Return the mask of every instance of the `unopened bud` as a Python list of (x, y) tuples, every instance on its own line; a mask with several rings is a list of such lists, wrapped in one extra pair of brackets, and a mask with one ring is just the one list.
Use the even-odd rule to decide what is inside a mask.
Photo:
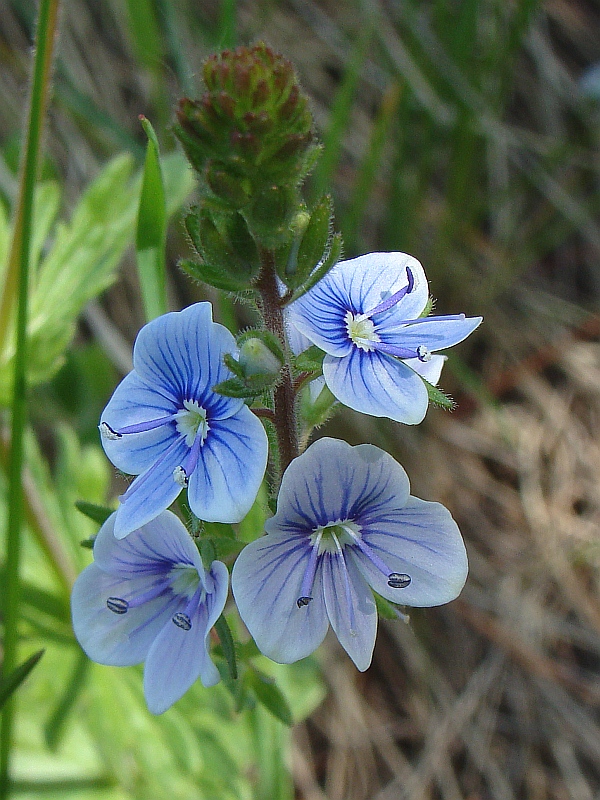
[(239, 363), (247, 377), (258, 375), (278, 375), (282, 365), (278, 357), (268, 348), (264, 342), (257, 338), (253, 337), (245, 340), (241, 346), (239, 356)]

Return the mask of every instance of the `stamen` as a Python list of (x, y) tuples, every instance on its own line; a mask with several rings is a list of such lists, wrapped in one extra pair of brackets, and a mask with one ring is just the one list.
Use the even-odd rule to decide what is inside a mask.
[(424, 345), (419, 345), (416, 350), (418, 359), (423, 362), (427, 362), (431, 360), (432, 356), (431, 351)]
[(146, 432), (163, 426), (176, 418), (175, 413), (167, 416), (155, 419), (126, 426), (118, 429), (114, 429), (105, 422), (102, 422), (99, 427), (102, 436), (110, 440), (120, 439), (124, 435)]
[(115, 597), (109, 597), (106, 601), (107, 608), (112, 612), (119, 615), (123, 615), (128, 611), (129, 607), (129, 603), (125, 600), (121, 598)]
[(191, 475), (196, 467), (204, 437), (202, 433), (199, 429), (188, 454), (185, 459), (182, 465), (177, 466), (173, 472), (173, 477), (176, 483), (183, 487), (187, 487)]
[(411, 581), (411, 577), (407, 574), (401, 573), (391, 573), (388, 577), (388, 585), (392, 588), (397, 589), (401, 589), (405, 588), (410, 585)]
[(407, 286), (404, 287), (383, 301), (374, 308), (363, 315), (366, 317), (371, 317), (374, 315), (385, 312), (395, 305), (404, 297), (412, 291), (414, 287), (414, 277), (410, 268), (408, 266), (406, 270), (408, 282)]
[(400, 359), (407, 359), (418, 358), (418, 348), (416, 349), (401, 347), (388, 344), (380, 341), (372, 343), (372, 348)]
[(391, 572), (385, 563), (359, 535), (348, 525), (342, 525), (343, 530), (353, 541), (358, 548), (387, 579), (388, 585), (392, 588), (399, 589), (406, 588), (411, 582), (411, 578), (408, 574)]
[(311, 592), (316, 572), (319, 553), (319, 546), (324, 532), (321, 530), (312, 544), (312, 548), (308, 564), (304, 574), (300, 591), (301, 595), (296, 601), (298, 608), (306, 607), (312, 599)]
[(183, 488), (186, 488), (188, 485), (188, 478), (185, 471), (182, 466), (177, 466), (173, 471), (173, 480)]
[(99, 426), (100, 433), (105, 439), (110, 440), (117, 440), (122, 438), (122, 434), (118, 433), (105, 422), (102, 422)]
[(186, 614), (182, 612), (177, 612), (172, 618), (173, 623), (178, 627), (185, 631), (189, 631), (192, 627), (192, 623), (190, 617)]

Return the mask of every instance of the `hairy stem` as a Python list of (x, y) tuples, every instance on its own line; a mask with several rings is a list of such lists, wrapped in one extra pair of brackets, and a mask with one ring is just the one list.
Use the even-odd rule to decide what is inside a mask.
[[(274, 392), (274, 425), (278, 441), (280, 478), (289, 464), (298, 454), (298, 435), (295, 408), (295, 394), (291, 366), (287, 361), (282, 368), (281, 380)], [(287, 353), (285, 329), (282, 304), (278, 288), (273, 253), (264, 249), (261, 253), (262, 265), (257, 285), (261, 299), (261, 309), (266, 326), (281, 342), (285, 352)]]

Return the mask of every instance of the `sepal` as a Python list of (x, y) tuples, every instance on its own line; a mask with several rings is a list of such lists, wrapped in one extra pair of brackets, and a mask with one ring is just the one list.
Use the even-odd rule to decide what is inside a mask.
[(303, 284), (292, 293), (288, 303), (293, 302), (301, 297), (320, 281), (335, 265), (341, 258), (343, 247), (343, 241), (340, 233), (336, 233), (331, 238), (330, 246), (326, 255), (322, 261)]
[(315, 345), (311, 345), (311, 346), (299, 354), (294, 359), (294, 365), (297, 370), (301, 372), (307, 372), (316, 373), (316, 375), (322, 374), (322, 368), (323, 360), (326, 353)]
[(430, 383), (424, 378), (420, 376), (426, 386), (428, 394), (429, 402), (437, 406), (446, 410), (451, 411), (456, 407), (456, 402), (449, 396), (437, 387)]

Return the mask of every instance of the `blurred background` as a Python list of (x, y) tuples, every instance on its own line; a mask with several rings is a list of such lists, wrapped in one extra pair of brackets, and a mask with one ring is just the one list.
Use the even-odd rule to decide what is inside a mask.
[[(23, 637), (48, 647), (44, 662), (19, 693), (18, 788), (22, 797), (131, 798), (302, 798), (306, 800), (480, 800), (590, 800), (600, 797), (600, 315), (600, 155), (600, 5), (594, 0), (220, 0), (71, 0), (63, 3), (53, 99), (46, 128), (38, 250), (42, 259), (59, 231), (80, 231), (66, 257), (89, 249), (110, 268), (103, 279), (108, 291), (85, 307), (59, 369), (37, 387), (29, 406), (37, 441), (28, 458), (35, 486), (28, 494), (30, 535), (25, 572)], [(138, 672), (91, 666), (79, 655), (70, 631), (63, 590), (90, 557), (76, 543), (95, 529), (72, 505), (77, 498), (102, 502), (114, 495), (114, 476), (98, 447), (96, 422), (118, 379), (130, 369), (131, 343), (144, 320), (133, 254), (136, 205), (135, 178), (143, 162), (145, 138), (137, 116), (150, 118), (165, 154), (177, 151), (170, 127), (178, 97), (198, 95), (202, 60), (213, 51), (263, 39), (293, 62), (311, 102), (324, 153), (306, 188), (309, 199), (331, 190), (347, 258), (371, 250), (400, 250), (416, 256), (425, 266), (438, 313), (484, 314), (484, 325), (450, 356), (440, 383), (459, 403), (453, 414), (431, 408), (424, 424), (415, 429), (345, 411), (319, 432), (383, 446), (407, 468), (415, 495), (448, 505), (466, 538), (471, 577), (460, 599), (446, 607), (412, 611), (409, 622), (383, 621), (371, 669), (359, 675), (335, 641), (327, 641), (316, 662), (282, 675), (300, 719), (289, 740), (258, 716), (241, 730), (223, 695), (196, 688), (158, 722), (144, 712)], [(0, 2), (0, 196), (7, 215), (15, 198), (36, 4), (25, 0)], [(192, 197), (193, 181), (176, 153), (167, 172), (172, 218), (167, 246), (171, 308), (208, 298), (217, 303), (216, 317), (229, 326), (248, 324), (247, 311), (192, 283), (175, 265), (188, 251), (179, 214)], [(285, 749), (294, 784), (264, 772), (262, 755)], [(81, 195), (101, 175), (92, 211), (81, 217)], [(106, 232), (97, 220), (115, 215)], [(219, 780), (208, 774), (219, 763)]]

